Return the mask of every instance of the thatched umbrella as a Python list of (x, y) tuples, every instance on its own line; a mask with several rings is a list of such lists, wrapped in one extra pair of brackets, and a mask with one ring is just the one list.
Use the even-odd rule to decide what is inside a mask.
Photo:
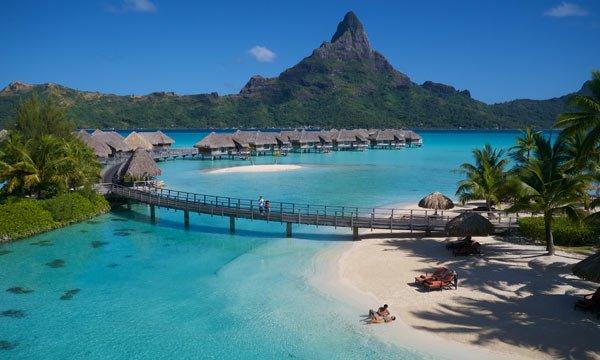
[(434, 209), (436, 215), (438, 210), (446, 210), (451, 209), (455, 206), (452, 200), (439, 192), (434, 192), (421, 199), (418, 205), (423, 208)]
[(573, 273), (577, 276), (583, 278), (583, 279), (600, 283), (600, 252), (599, 252), (579, 262), (573, 267)]
[(465, 212), (450, 220), (446, 225), (445, 229), (447, 234), (451, 236), (486, 236), (494, 232), (494, 226), (490, 221), (478, 213), (470, 212)]
[(118, 175), (120, 180), (124, 180), (128, 182), (131, 182), (139, 180), (147, 180), (160, 175), (161, 171), (156, 164), (156, 163), (148, 151), (138, 148), (119, 168)]

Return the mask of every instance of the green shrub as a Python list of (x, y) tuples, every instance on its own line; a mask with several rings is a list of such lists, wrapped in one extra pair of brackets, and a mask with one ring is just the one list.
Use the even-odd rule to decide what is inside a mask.
[(21, 201), (0, 205), (0, 238), (5, 239), (15, 239), (29, 236), (56, 228), (59, 224), (55, 221), (50, 213), (44, 209), (40, 201), (29, 199), (25, 199)]
[(110, 210), (110, 205), (103, 196), (91, 193), (69, 193), (45, 200), (23, 199), (17, 200), (12, 198), (4, 204), (0, 204), (0, 240), (11, 240), (30, 236), (83, 220), (87, 219)]
[[(600, 226), (596, 225), (591, 225), (575, 222), (565, 217), (559, 217), (554, 219), (552, 226), (554, 241), (556, 245), (567, 246), (576, 246), (595, 245), (600, 244)], [(545, 230), (543, 217), (528, 217), (519, 219), (519, 230), (521, 234), (534, 240), (540, 242), (545, 242)]]
[(84, 220), (101, 213), (105, 212), (109, 210), (109, 205), (105, 198), (99, 195), (93, 194), (87, 196), (87, 197), (79, 193), (68, 193), (49, 199), (42, 201), (42, 206), (49, 212), (50, 212), (54, 220), (62, 224), (67, 224)]

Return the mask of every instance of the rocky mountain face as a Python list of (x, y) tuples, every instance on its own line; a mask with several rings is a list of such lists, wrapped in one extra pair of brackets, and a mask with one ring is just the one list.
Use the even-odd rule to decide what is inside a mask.
[(471, 98), (469, 90), (458, 90), (449, 85), (427, 81), (420, 85), (412, 82), (408, 76), (398, 71), (379, 53), (372, 48), (363, 25), (353, 12), (348, 12), (338, 26), (330, 41), (322, 43), (312, 54), (274, 78), (253, 76), (237, 95), (219, 96), (215, 93), (181, 96), (165, 91), (142, 96), (122, 96), (80, 91), (53, 84), (35, 85), (13, 82), (0, 92), (0, 128), (14, 113), (14, 107), (23, 97), (35, 93), (42, 97), (53, 95), (70, 107), (70, 114), (80, 127), (159, 127), (163, 128), (180, 127), (281, 127), (311, 125), (330, 127), (394, 127), (445, 128), (516, 128), (531, 124), (541, 127), (549, 127), (557, 116), (565, 107), (566, 97), (541, 101), (519, 100), (490, 106)]

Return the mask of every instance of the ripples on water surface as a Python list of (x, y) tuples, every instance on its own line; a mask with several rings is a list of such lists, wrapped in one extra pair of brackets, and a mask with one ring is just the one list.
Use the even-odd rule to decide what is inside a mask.
[[(86, 222), (0, 247), (0, 337), (0, 358), (79, 358), (102, 359), (140, 358), (340, 358), (421, 358), (416, 354), (378, 341), (359, 324), (357, 310), (342, 306), (309, 285), (305, 278), (311, 274), (313, 257), (320, 250), (347, 240), (349, 231), (306, 227), (294, 228), (295, 239), (283, 239), (284, 225), (238, 220), (236, 236), (228, 234), (228, 219), (192, 214), (190, 230), (183, 229), (182, 214), (162, 209), (157, 211), (159, 222), (151, 225), (145, 206), (134, 206), (132, 211), (117, 211)], [(202, 193), (254, 198), (261, 194), (272, 200), (360, 206), (379, 206), (416, 201), (425, 194), (435, 190), (453, 194), (459, 175), (450, 171), (470, 158), (470, 149), (489, 141), (496, 146), (511, 147), (516, 133), (504, 132), (423, 132), (425, 147), (398, 151), (334, 152), (330, 154), (295, 154), (280, 158), (280, 162), (306, 165), (302, 170), (279, 173), (204, 174), (204, 169), (249, 164), (241, 161), (197, 161), (185, 160), (162, 163), (163, 179), (170, 188)], [(202, 133), (172, 133), (179, 146), (188, 146), (201, 138)], [(272, 157), (260, 157), (256, 163), (273, 163)]]

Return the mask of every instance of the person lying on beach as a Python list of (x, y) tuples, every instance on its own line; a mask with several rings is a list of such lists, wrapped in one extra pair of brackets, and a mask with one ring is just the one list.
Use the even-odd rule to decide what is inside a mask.
[(369, 309), (369, 319), (371, 323), (385, 323), (394, 321), (397, 317), (389, 315), (383, 316), (379, 315), (379, 314), (371, 309), (370, 311)]
[(378, 308), (377, 314), (381, 316), (389, 316), (390, 314), (390, 313), (388, 309), (388, 305), (386, 304), (382, 305), (384, 306)]

